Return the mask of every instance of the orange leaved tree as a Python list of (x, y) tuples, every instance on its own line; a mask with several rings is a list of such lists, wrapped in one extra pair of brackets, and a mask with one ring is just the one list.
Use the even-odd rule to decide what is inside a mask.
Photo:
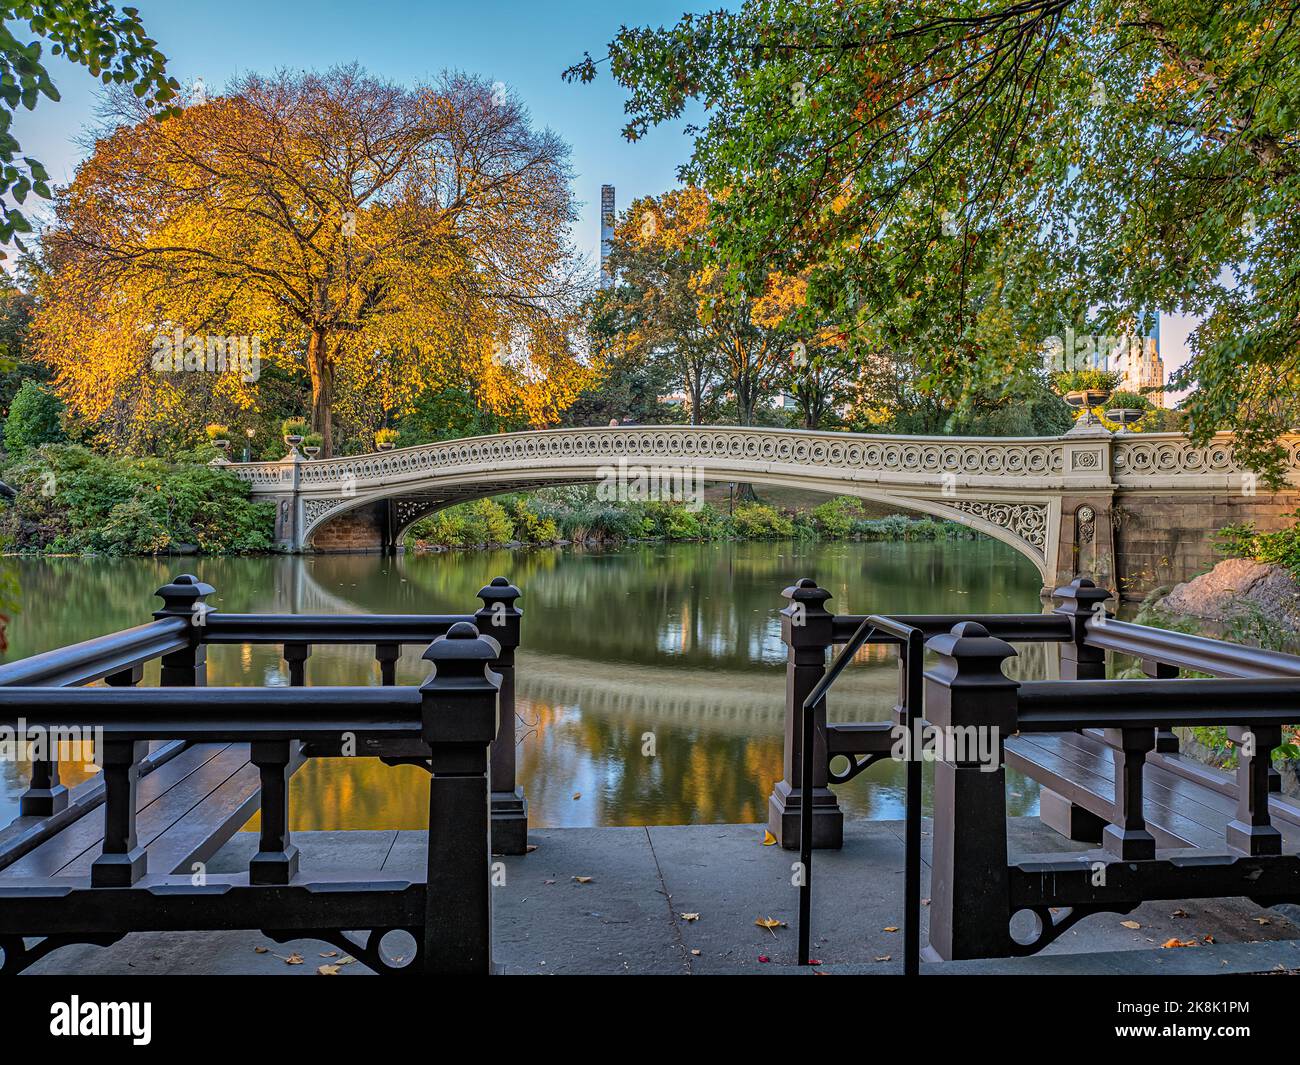
[(579, 293), (569, 232), (574, 215), (565, 145), (549, 132), (534, 130), (516, 98), (468, 75), (445, 75), (433, 84), (407, 88), (381, 81), (353, 66), (317, 73), (246, 77), (212, 99), (191, 99), (178, 115), (160, 122), (123, 97), (114, 114), (117, 123), (57, 198), (55, 222), (45, 237), (46, 265), (35, 329), (40, 356), (57, 367), (59, 388), (72, 408), (122, 443), (152, 420), (187, 416), (201, 425), (201, 405), (218, 395), (243, 406), (256, 406), (260, 375), (243, 364), (215, 374), (210, 341), (233, 338), (254, 338), (259, 359), (304, 370), (310, 379), (313, 428), (323, 436), (323, 454), (333, 453), (333, 417), (340, 404), (399, 411), (421, 391), (470, 378), (483, 405), (524, 411), (542, 424), (572, 399), (589, 374), (570, 343)]

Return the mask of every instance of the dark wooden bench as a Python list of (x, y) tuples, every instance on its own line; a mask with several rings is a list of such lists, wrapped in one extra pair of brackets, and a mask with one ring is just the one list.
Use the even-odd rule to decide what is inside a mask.
[[(1105, 825), (1118, 822), (1119, 814), (1115, 805), (1115, 751), (1091, 729), (1078, 733), (1021, 734), (1006, 740), (1006, 765), (1041, 784), (1040, 820), (1068, 838), (1099, 845)], [(1201, 848), (1212, 851), (1223, 849), (1226, 828), (1237, 812), (1235, 776), (1173, 754), (1149, 753), (1144, 770), (1143, 798), (1147, 828), (1160, 848)], [(1270, 797), (1270, 814), (1288, 849), (1300, 849), (1300, 805), (1275, 794)]]

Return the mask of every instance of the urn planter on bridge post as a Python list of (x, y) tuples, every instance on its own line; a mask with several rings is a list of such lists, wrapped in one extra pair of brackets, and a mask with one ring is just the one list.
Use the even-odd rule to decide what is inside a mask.
[(832, 595), (807, 577), (782, 592), (790, 604), (781, 612), (782, 638), (788, 649), (787, 660), (784, 732), (784, 777), (775, 786), (769, 800), (769, 829), (784, 849), (800, 848), (800, 805), (808, 795), (813, 803), (813, 847), (839, 849), (843, 842), (843, 813), (834, 794), (828, 787), (828, 766), (825, 748), (826, 701), (818, 705), (813, 777), (807, 788), (802, 779), (803, 703), (825, 674), (827, 654), (833, 643), (832, 627), (833, 617), (825, 605)]

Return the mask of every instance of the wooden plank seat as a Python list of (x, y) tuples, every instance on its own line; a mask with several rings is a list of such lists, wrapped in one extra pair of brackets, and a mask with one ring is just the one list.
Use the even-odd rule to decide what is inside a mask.
[[(194, 862), (207, 862), (260, 807), (259, 774), (246, 743), (203, 743), (191, 745), (140, 779), (138, 787), (137, 838), (146, 851), (150, 874), (190, 873)], [(102, 853), (104, 826), (102, 807), (90, 809), (0, 870), (0, 881), (36, 877), (89, 876), (92, 861)]]
[[(1115, 760), (1113, 748), (1091, 730), (1080, 733), (1019, 734), (1006, 741), (1006, 764), (1039, 783), (1044, 789), (1040, 797), (1041, 820), (1067, 837), (1089, 843), (1099, 843), (1103, 826), (1120, 822), (1114, 799)], [(1226, 849), (1225, 829), (1236, 813), (1234, 775), (1197, 763), (1186, 763), (1176, 755), (1149, 753), (1143, 772), (1143, 809), (1147, 828), (1160, 848), (1200, 848), (1222, 853)], [(1276, 794), (1269, 799), (1272, 822), (1282, 834), (1286, 851), (1300, 850), (1300, 806)]]

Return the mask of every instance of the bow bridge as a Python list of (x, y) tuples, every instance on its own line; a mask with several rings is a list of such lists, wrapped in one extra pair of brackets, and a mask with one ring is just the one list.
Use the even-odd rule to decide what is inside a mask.
[(1262, 529), (1279, 528), (1300, 503), (1300, 435), (1288, 437), (1289, 486), (1271, 494), (1235, 461), (1229, 435), (1196, 447), (1180, 434), (1111, 434), (1099, 426), (1079, 427), (1059, 438), (995, 438), (874, 435), (746, 427), (640, 426), (546, 430), (461, 439), (331, 460), (308, 460), (295, 452), (279, 462), (229, 463), (230, 470), (250, 484), (253, 497), (276, 502), (276, 543), (290, 551), (395, 550), (408, 526), (438, 509), (473, 499), (558, 485), (650, 479), (675, 488), (713, 482), (743, 482), (847, 495), (960, 523), (1008, 544), (1035, 564), (1047, 592), (1083, 571), (1131, 596), (1195, 575), (1213, 563), (1212, 532), (1232, 522), (1253, 521)]

